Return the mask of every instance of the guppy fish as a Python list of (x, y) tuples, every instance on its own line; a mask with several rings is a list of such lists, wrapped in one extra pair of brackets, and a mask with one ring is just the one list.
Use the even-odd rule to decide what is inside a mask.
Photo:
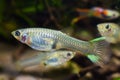
[[(26, 28), (24, 29), (19, 29), (12, 32), (12, 34), (16, 39), (25, 44), (26, 44), (32, 48), (36, 50), (45, 51), (52, 51), (64, 48), (64, 49), (68, 49), (76, 51), (79, 51), (86, 54), (93, 54), (100, 57), (99, 61), (101, 62), (105, 62), (107, 61), (109, 57), (108, 58), (109, 53), (106, 51), (108, 51), (107, 48), (109, 46), (108, 43), (107, 44), (104, 40), (94, 41), (89, 41), (91, 42), (79, 40), (75, 38), (71, 37), (66, 34), (65, 34), (60, 31), (48, 29), (42, 28)], [(106, 57), (107, 55), (107, 59)]]
[(98, 30), (103, 37), (105, 37), (106, 40), (111, 43), (115, 43), (120, 42), (120, 28), (118, 24), (112, 23), (101, 23), (97, 25)]
[(93, 17), (91, 16), (98, 18), (108, 20), (115, 19), (119, 17), (120, 15), (120, 13), (118, 11), (109, 9), (105, 9), (100, 7), (94, 7), (90, 9), (84, 9), (76, 8), (76, 10), (79, 14), (80, 16), (76, 18), (73, 19), (72, 23), (75, 23), (80, 20), (87, 17)]
[(71, 51), (67, 50), (59, 50), (51, 52), (47, 52), (39, 53), (41, 52), (35, 53), (37, 54), (33, 56), (26, 59), (20, 60), (19, 59), (16, 63), (16, 66), (20, 68), (30, 67), (31, 66), (38, 65), (42, 64), (46, 66), (56, 66), (61, 65), (68, 61), (74, 57), (76, 52)]

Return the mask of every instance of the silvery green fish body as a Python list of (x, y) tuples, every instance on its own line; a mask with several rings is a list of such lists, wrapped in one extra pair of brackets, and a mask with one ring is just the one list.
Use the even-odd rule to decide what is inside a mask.
[[(20, 29), (16, 31), (18, 31), (22, 34), (21, 35), (18, 40), (21, 41), (21, 42), (26, 44), (34, 49), (44, 51), (50, 51), (56, 49), (67, 48), (76, 50), (84, 52), (92, 52), (93, 44), (89, 43), (89, 42), (76, 39), (65, 34), (59, 31), (49, 29), (39, 28), (29, 28), (25, 29)], [(12, 32), (15, 37), (18, 37), (15, 34), (15, 32)]]
[(67, 50), (56, 50), (58, 51), (48, 52), (43, 52), (45, 53), (40, 52), (42, 53), (38, 52), (37, 51), (36, 55), (30, 57), (22, 60), (18, 60), (16, 63), (16, 66), (19, 68), (23, 68), (32, 66), (36, 65), (40, 65), (41, 64), (47, 66), (58, 66), (63, 64), (71, 59), (75, 56), (75, 52)]
[(71, 37), (66, 34), (65, 34), (60, 31), (50, 29), (40, 28), (26, 28), (24, 29), (19, 29), (15, 31), (12, 32), (12, 35), (18, 40), (36, 50), (43, 51), (52, 51), (57, 50), (62, 48), (67, 49), (73, 50), (75, 51), (79, 51), (83, 53), (84, 54), (93, 54), (101, 57), (99, 61), (101, 60), (103, 62), (104, 60), (105, 62), (107, 58), (103, 58), (108, 55), (107, 49), (106, 49), (108, 46), (104, 40), (97, 41), (93, 42), (84, 41)]

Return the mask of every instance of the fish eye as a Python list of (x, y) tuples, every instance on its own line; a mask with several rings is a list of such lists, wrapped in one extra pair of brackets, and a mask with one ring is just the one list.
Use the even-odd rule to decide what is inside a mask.
[(71, 53), (67, 53), (67, 56), (71, 56)]
[(20, 32), (18, 31), (16, 31), (15, 34), (15, 36), (20, 36)]
[(110, 27), (108, 23), (105, 27), (106, 29), (110, 29), (108, 28)]

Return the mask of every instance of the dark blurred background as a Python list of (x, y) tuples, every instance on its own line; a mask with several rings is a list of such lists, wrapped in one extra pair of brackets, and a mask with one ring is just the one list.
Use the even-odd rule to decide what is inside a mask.
[[(100, 37), (100, 34), (98, 33), (96, 25), (99, 23), (106, 22), (114, 22), (120, 24), (120, 18), (119, 18), (112, 20), (106, 20), (93, 17), (89, 17), (81, 20), (76, 23), (73, 26), (71, 23), (72, 19), (78, 16), (78, 13), (74, 10), (77, 8), (89, 9), (96, 6), (104, 8), (107, 8), (115, 10), (120, 11), (120, 0), (0, 0), (0, 55), (1, 53), (0, 60), (0, 80), (9, 80), (9, 79), (13, 80), (15, 79), (16, 80), (54, 80), (52, 79), (38, 79), (39, 76), (36, 77), (38, 78), (33, 79), (29, 76), (31, 78), (27, 78), (24, 75), (25, 74), (35, 76), (39, 74), (34, 73), (34, 74), (22, 72), (19, 74), (24, 76), (23, 78), (22, 76), (21, 79), (17, 79), (16, 76), (12, 77), (7, 73), (10, 73), (11, 75), (11, 71), (7, 70), (6, 69), (6, 65), (8, 70), (9, 69), (8, 66), (9, 66), (13, 63), (11, 62), (19, 59), (20, 55), (28, 52), (24, 52), (27, 51), (25, 50), (32, 49), (27, 46), (21, 43), (14, 38), (11, 34), (12, 31), (17, 29), (33, 27), (46, 28), (54, 29), (56, 30), (60, 30), (69, 35), (79, 39), (86, 40), (91, 40), (95, 38)], [(92, 76), (91, 78), (91, 74), (87, 73), (87, 70), (90, 71), (91, 69), (92, 68), (83, 70), (83, 73), (87, 74), (88, 77), (83, 76), (85, 77), (79, 78), (76, 74), (70, 72), (69, 70), (71, 70), (70, 64), (69, 65), (70, 69), (67, 69), (68, 72), (66, 74), (70, 73), (70, 74), (68, 78), (65, 77), (61, 79), (61, 77), (59, 80), (106, 80), (120, 80), (120, 77), (119, 70), (116, 70), (114, 74), (118, 73), (116, 78), (115, 76), (115, 79), (113, 74), (112, 76), (112, 72), (109, 76), (105, 74), (102, 74), (102, 78), (100, 74), (98, 75), (99, 71), (98, 73), (94, 71), (93, 72)], [(86, 63), (82, 62), (84, 61), (83, 57), (80, 57), (81, 61), (81, 66), (84, 66), (88, 64), (86, 61)], [(119, 56), (120, 52), (116, 50), (115, 51), (116, 55)], [(58, 76), (64, 73), (65, 73), (63, 68), (63, 70), (58, 72), (62, 73), (58, 75)], [(118, 59), (116, 63), (117, 64), (119, 64), (120, 63), (119, 59), (120, 57), (117, 57)], [(54, 75), (57, 73), (55, 72), (56, 73), (50, 73)], [(75, 68), (75, 70), (78, 70), (76, 67)], [(79, 68), (80, 70), (82, 69), (80, 68)], [(20, 77), (20, 76), (16, 75), (19, 77)], [(5, 65), (4, 67), (2, 66)], [(109, 74), (109, 69), (108, 72)], [(49, 75), (51, 74), (46, 74)], [(97, 77), (94, 76), (96, 76), (97, 74)]]
[[(115, 0), (107, 0), (103, 1), (99, 0), (56, 0), (28, 0), (23, 1), (21, 0), (0, 0), (0, 33), (1, 41), (9, 42), (9, 43), (13, 44), (15, 39), (14, 40), (12, 36), (11, 38), (11, 31), (22, 28), (35, 27), (46, 27), (46, 28), (62, 30), (62, 29), (67, 28), (68, 32), (71, 28), (75, 31), (77, 30), (77, 33), (85, 31), (84, 33), (87, 33), (93, 36), (94, 37), (98, 36), (98, 32), (96, 28), (96, 24), (103, 22), (108, 22), (108, 21), (102, 19), (102, 20), (97, 18), (91, 17), (86, 18), (79, 21), (74, 25), (71, 25), (71, 23), (72, 19), (78, 16), (78, 14), (75, 10), (75, 8), (78, 8), (89, 9), (93, 7), (98, 6), (103, 8), (107, 8), (120, 11), (120, 4), (119, 6), (120, 1), (119, 0), (113, 1)], [(119, 23), (119, 18), (113, 20), (109, 20), (109, 22), (113, 22)]]

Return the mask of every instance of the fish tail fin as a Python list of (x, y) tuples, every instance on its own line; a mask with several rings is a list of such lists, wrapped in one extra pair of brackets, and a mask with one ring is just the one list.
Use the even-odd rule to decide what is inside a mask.
[(84, 9), (76, 8), (75, 11), (79, 13), (78, 14), (81, 16), (85, 16), (88, 17), (89, 16), (91, 11), (88, 9)]
[(78, 16), (80, 17), (73, 18), (71, 22), (71, 24), (75, 24), (76, 23), (82, 19), (86, 18), (88, 16)]
[(89, 9), (83, 9), (77, 8), (74, 10), (80, 13), (88, 13), (89, 11)]
[(87, 57), (93, 62), (101, 66), (103, 66), (103, 65), (108, 63), (111, 57), (110, 46), (109, 48), (109, 43), (104, 40), (100, 40), (96, 41), (90, 41), (93, 43), (94, 49), (93, 48), (94, 54), (91, 55), (90, 53)]
[(74, 24), (80, 20), (85, 18), (88, 17), (89, 11), (88, 9), (84, 9), (76, 8), (75, 11), (78, 12), (79, 16), (75, 18), (72, 20), (72, 24)]

